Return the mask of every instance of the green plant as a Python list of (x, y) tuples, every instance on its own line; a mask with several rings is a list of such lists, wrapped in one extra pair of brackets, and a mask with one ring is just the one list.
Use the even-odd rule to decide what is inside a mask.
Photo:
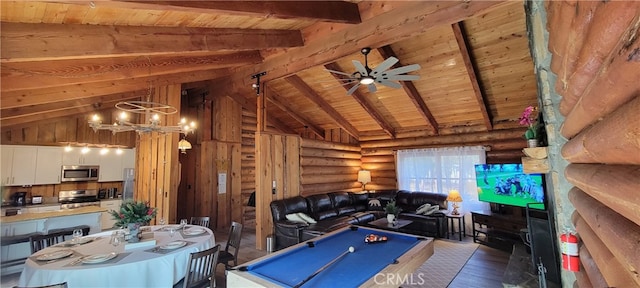
[(113, 227), (124, 227), (130, 223), (142, 223), (146, 225), (156, 216), (157, 210), (149, 205), (149, 202), (136, 201), (128, 200), (123, 202), (118, 210), (113, 210), (109, 211), (113, 218), (116, 222)]
[(397, 206), (395, 201), (390, 201), (385, 207), (385, 213), (388, 214), (398, 215), (399, 211), (400, 213), (400, 208)]

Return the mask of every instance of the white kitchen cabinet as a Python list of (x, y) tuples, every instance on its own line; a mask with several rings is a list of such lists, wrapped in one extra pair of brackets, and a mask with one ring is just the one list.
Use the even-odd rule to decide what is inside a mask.
[(63, 150), (63, 148), (59, 147), (55, 147), (37, 146), (37, 159), (36, 161), (34, 185), (55, 184), (60, 184)]
[(102, 155), (100, 161), (99, 182), (104, 182), (123, 181), (122, 160), (123, 154), (119, 155), (116, 154), (114, 148), (108, 155)]
[(2, 145), (1, 149), (2, 153), (1, 165), (2, 171), (2, 184), (6, 186), (15, 186), (30, 185), (34, 184), (37, 155), (37, 148), (34, 146)]
[(123, 149), (122, 160), (122, 168), (135, 168), (135, 162), (136, 152), (135, 148), (133, 149)]
[(101, 158), (100, 152), (101, 148), (87, 148), (87, 152), (83, 152), (83, 147), (75, 147), (70, 151), (64, 151), (63, 156), (63, 165), (100, 165)]
[(100, 207), (109, 209), (107, 212), (102, 212), (101, 219), (101, 226), (102, 230), (105, 230), (112, 229), (117, 220), (112, 220), (112, 216), (108, 211), (115, 210), (117, 211), (122, 203), (122, 200), (118, 199), (114, 199), (116, 200), (102, 200), (100, 203)]

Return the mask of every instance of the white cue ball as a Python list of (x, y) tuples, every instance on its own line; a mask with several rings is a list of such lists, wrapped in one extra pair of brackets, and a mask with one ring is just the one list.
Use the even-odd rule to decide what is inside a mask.
[(355, 250), (353, 246), (350, 246), (348, 250), (350, 253), (353, 253)]

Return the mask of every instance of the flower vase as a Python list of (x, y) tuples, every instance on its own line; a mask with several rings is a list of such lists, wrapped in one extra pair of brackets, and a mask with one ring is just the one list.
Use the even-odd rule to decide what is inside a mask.
[(536, 139), (527, 139), (528, 147), (529, 148), (533, 148), (538, 147), (538, 140)]
[(387, 214), (387, 219), (388, 223), (393, 223), (395, 219), (395, 215), (393, 214)]
[(143, 225), (140, 223), (129, 223), (127, 224), (127, 228), (129, 231), (129, 236), (127, 240), (130, 243), (134, 243), (139, 242), (140, 238), (140, 227)]

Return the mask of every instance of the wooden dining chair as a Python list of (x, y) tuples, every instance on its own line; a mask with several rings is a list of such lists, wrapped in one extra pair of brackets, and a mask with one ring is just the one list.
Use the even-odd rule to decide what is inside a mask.
[(204, 216), (200, 217), (191, 217), (190, 222), (191, 225), (196, 225), (203, 226), (209, 228), (210, 222), (210, 217), (207, 217)]
[(42, 234), (38, 235), (34, 235), (30, 237), (31, 252), (32, 254), (47, 247), (60, 243), (64, 242), (65, 232), (56, 232), (54, 233)]
[[(237, 266), (237, 256), (240, 248), (240, 244), (242, 235), (242, 231), (243, 225), (239, 223), (234, 221), (231, 225), (225, 249), (221, 251), (218, 260), (218, 264), (222, 263), (225, 265), (225, 269), (228, 269), (234, 266)], [(233, 260), (233, 266), (228, 264)]]
[(215, 270), (216, 265), (220, 250), (220, 246), (219, 244), (211, 248), (202, 251), (190, 253), (187, 269), (185, 277), (173, 286), (175, 288), (184, 288), (207, 287), (216, 287)]

